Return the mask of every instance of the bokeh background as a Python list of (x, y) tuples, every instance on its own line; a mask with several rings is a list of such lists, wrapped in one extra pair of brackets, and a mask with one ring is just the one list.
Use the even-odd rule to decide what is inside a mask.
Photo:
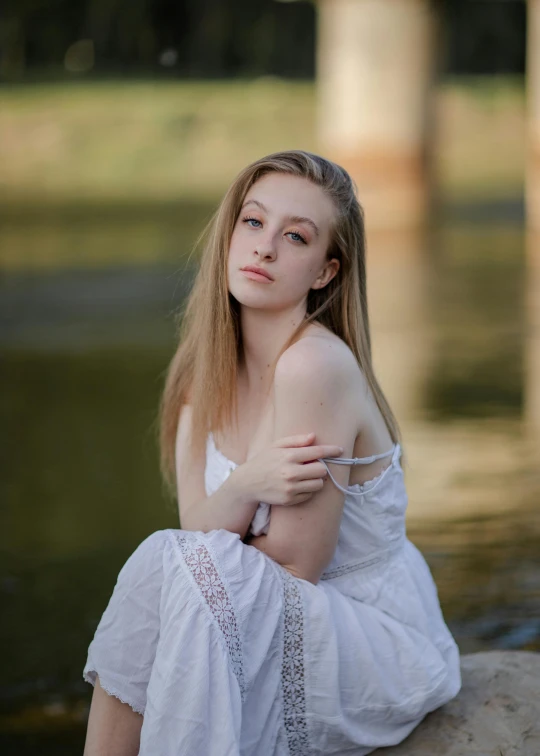
[(402, 425), (408, 459), (409, 531), (434, 573), (445, 615), (463, 652), (487, 649), (540, 649), (540, 243), (540, 1), (319, 0), (315, 2), (235, 0), (4, 0), (0, 30), (0, 304), (2, 459), (1, 486), (1, 679), (0, 748), (3, 754), (81, 754), (92, 688), (81, 680), (86, 651), (124, 561), (142, 539), (158, 528), (179, 526), (176, 505), (165, 497), (158, 470), (156, 413), (165, 370), (175, 347), (176, 315), (192, 283), (198, 260), (192, 245), (229, 182), (251, 160), (284, 147), (313, 150), (341, 162), (354, 176), (368, 221), (368, 282), (375, 364), (379, 379)]

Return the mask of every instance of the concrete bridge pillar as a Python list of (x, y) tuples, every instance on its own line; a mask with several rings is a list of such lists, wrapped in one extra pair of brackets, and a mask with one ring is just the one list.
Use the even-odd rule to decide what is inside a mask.
[(318, 56), (317, 60), (318, 112), (318, 135), (322, 152), (346, 168), (357, 183), (361, 202), (365, 208), (368, 228), (416, 226), (422, 223), (427, 208), (426, 145), (428, 122), (428, 97), (431, 82), (435, 27), (429, 0), (318, 0)]
[(526, 172), (527, 251), (527, 292), (526, 303), (527, 315), (525, 397), (524, 415), (527, 427), (533, 440), (540, 451), (540, 0), (528, 0), (527, 35), (527, 102), (528, 124), (528, 148)]
[(540, 0), (528, 0), (527, 35), (527, 78), (528, 132), (529, 142), (526, 187), (527, 215), (529, 228), (540, 230)]

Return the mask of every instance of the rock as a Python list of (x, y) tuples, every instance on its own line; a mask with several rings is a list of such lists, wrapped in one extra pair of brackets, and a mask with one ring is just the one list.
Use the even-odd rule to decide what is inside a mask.
[(429, 714), (407, 739), (397, 746), (378, 749), (371, 756), (540, 756), (540, 654), (516, 651), (491, 651), (461, 656), (462, 689), (456, 698), (436, 711)]

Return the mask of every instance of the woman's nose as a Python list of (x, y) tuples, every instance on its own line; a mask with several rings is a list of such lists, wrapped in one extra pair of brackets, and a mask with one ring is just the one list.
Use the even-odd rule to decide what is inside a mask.
[(256, 251), (257, 255), (266, 259), (269, 258), (274, 259), (276, 252), (275, 247), (272, 243), (268, 242), (269, 243), (259, 243), (255, 251)]

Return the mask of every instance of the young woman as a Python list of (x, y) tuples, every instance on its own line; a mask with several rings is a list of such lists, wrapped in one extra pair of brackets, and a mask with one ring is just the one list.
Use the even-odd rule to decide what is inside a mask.
[(399, 428), (373, 372), (367, 304), (363, 216), (349, 175), (336, 164), (308, 152), (288, 151), (265, 157), (244, 169), (229, 188), (209, 228), (199, 270), (184, 316), (180, 344), (170, 366), (161, 407), (162, 464), (177, 493), (182, 529), (155, 532), (126, 561), (90, 647), (83, 676), (94, 685), (85, 755), (228, 756), (361, 755), (403, 740), (426, 714), (453, 698), (460, 688), (459, 654), (442, 617), (435, 587), (424, 559), (405, 536), (406, 492), (400, 458)]

